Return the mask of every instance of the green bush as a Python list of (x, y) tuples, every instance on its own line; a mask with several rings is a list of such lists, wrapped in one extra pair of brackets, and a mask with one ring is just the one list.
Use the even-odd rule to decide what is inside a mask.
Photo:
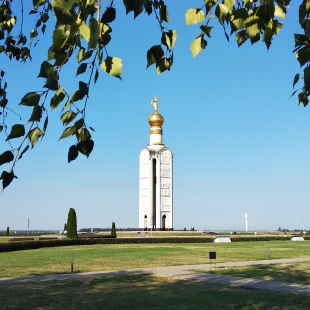
[(112, 238), (116, 238), (116, 233), (115, 222), (112, 222), (111, 236)]
[(77, 219), (75, 209), (71, 208), (70, 208), (68, 213), (67, 226), (67, 237), (71, 239), (76, 239), (77, 237)]

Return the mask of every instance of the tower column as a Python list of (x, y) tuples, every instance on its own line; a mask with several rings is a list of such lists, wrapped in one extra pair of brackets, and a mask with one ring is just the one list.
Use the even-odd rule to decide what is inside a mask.
[[(173, 201), (172, 197), (173, 193), (172, 182), (172, 152), (162, 143), (162, 135), (163, 133), (162, 126), (164, 122), (164, 118), (158, 112), (157, 98), (155, 98), (152, 102), (155, 111), (149, 116), (148, 121), (150, 128), (149, 132), (150, 138), (150, 144), (140, 152), (139, 197), (139, 229), (143, 229), (142, 225), (145, 223), (145, 219), (147, 217), (148, 229), (160, 230), (173, 229)], [(144, 177), (145, 173), (141, 173), (141, 171), (146, 171), (146, 167), (148, 172), (148, 178)], [(145, 185), (147, 181), (148, 186)]]

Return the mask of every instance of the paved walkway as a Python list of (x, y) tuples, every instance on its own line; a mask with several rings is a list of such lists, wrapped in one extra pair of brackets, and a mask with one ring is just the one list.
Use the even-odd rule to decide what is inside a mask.
[[(210, 269), (210, 264), (203, 264), (201, 265), (189, 265), (161, 267), (108, 271), (96, 272), (76, 273), (49, 275), (15, 278), (4, 278), (0, 279), (0, 285), (7, 285), (11, 284), (35, 282), (58, 281), (71, 280), (83, 278), (94, 278), (110, 276), (146, 274), (150, 274), (163, 277), (174, 278), (198, 282), (209, 283), (225, 286), (244, 288), (248, 288), (258, 290), (277, 292), (284, 293), (289, 293), (301, 295), (310, 296), (310, 285), (307, 285), (277, 281), (270, 281), (221, 275), (195, 272), (195, 270), (201, 270)], [(224, 263), (217, 263), (215, 267), (233, 267), (240, 266), (261, 265), (282, 264), (298, 262), (306, 262), (310, 261), (310, 257), (308, 258), (282, 259), (251, 261)]]

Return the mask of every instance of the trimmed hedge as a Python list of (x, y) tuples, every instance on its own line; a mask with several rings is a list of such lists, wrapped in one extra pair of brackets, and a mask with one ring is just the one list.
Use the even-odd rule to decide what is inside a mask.
[[(154, 237), (152, 238), (111, 238), (111, 236), (90, 237), (83, 236), (85, 238), (71, 239), (60, 239), (54, 240), (26, 241), (0, 243), (0, 252), (6, 252), (36, 249), (47, 247), (52, 247), (80, 245), (109, 244), (150, 244), (173, 243), (214, 243), (214, 237), (191, 237), (181, 238), (183, 237), (159, 238)], [(291, 241), (291, 237), (277, 236), (266, 236), (258, 237), (253, 236), (249, 237), (231, 237), (231, 242), (246, 242), (269, 241)], [(310, 237), (304, 237), (305, 240), (310, 240)]]
[(7, 241), (12, 242), (18, 242), (23, 241), (21, 242), (26, 241), (33, 241), (34, 239), (35, 238), (24, 237), (26, 238), (22, 237), (18, 238), (20, 237), (13, 237), (15, 238), (11, 238)]
[(7, 252), (24, 250), (37, 249), (47, 247), (72, 246), (70, 245), (82, 245), (105, 244), (127, 244), (164, 243), (212, 243), (214, 238), (110, 238), (103, 238), (85, 238), (73, 239), (51, 240), (32, 241), (18, 242), (14, 242), (0, 243), (0, 252)]
[(256, 236), (258, 237), (252, 236), (249, 236), (245, 237), (231, 237), (231, 242), (249, 242), (266, 241), (291, 241), (291, 235), (290, 237), (278, 236)]

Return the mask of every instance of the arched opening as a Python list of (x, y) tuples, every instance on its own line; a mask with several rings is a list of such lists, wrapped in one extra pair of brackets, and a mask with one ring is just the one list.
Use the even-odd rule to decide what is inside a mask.
[(147, 215), (144, 215), (144, 230), (147, 230)]
[(166, 230), (166, 215), (163, 215), (162, 218), (162, 230)]
[(157, 227), (156, 222), (156, 194), (157, 196), (156, 189), (157, 176), (156, 173), (156, 158), (153, 158), (152, 163), (153, 177), (152, 192), (153, 190), (152, 213), (153, 217), (152, 220), (153, 226), (152, 228), (154, 231)]

